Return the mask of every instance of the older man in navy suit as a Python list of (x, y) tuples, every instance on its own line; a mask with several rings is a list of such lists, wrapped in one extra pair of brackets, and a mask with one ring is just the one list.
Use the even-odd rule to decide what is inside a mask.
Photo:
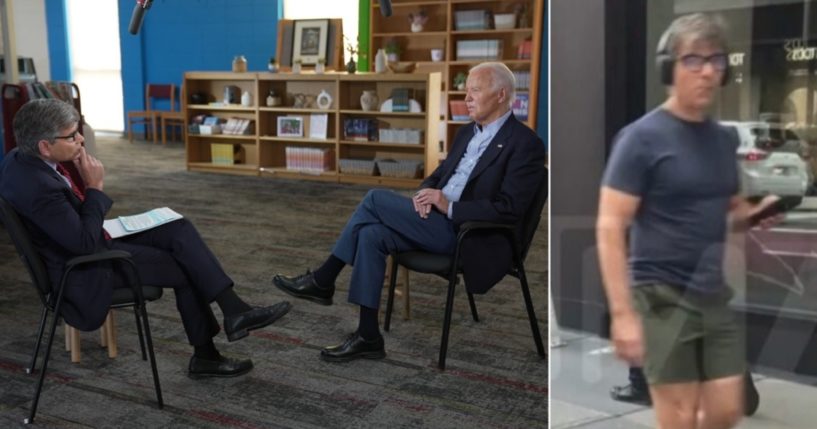
[[(443, 254), (454, 252), (458, 226), (467, 221), (485, 221), (511, 223), (519, 221), (532, 202), (536, 190), (545, 176), (544, 145), (537, 135), (513, 116), (511, 108), (515, 93), (515, 80), (512, 72), (502, 63), (484, 63), (471, 68), (466, 84), (466, 103), (473, 122), (459, 129), (447, 158), (422, 184), (420, 190), (411, 198), (384, 190), (373, 190), (368, 193), (351, 217), (327, 260), (317, 270), (294, 277), (275, 275), (274, 284), (291, 295), (326, 305), (331, 305), (337, 275), (346, 264), (354, 266), (348, 300), (361, 307), (358, 329), (339, 345), (323, 349), (320, 356), (326, 361), (346, 361), (359, 358), (379, 359), (385, 356), (384, 340), (379, 330), (377, 317), (387, 256), (393, 252), (420, 250)], [(504, 276), (511, 264), (511, 245), (499, 235), (482, 235), (465, 244), (462, 256), (465, 284), (471, 293), (484, 293)]]
[[(233, 291), (233, 284), (191, 223), (182, 219), (136, 234), (112, 240), (103, 229), (104, 217), (114, 202), (104, 193), (104, 168), (102, 163), (84, 150), (79, 113), (70, 105), (54, 98), (29, 101), (16, 114), (13, 124), (17, 148), (9, 152), (0, 165), (0, 196), (10, 203), (21, 217), (46, 265), (50, 279), (56, 291), (66, 260), (108, 249), (124, 250), (131, 254), (141, 280), (146, 284), (174, 289), (177, 304), (188, 339), (195, 350), (188, 367), (189, 377), (230, 377), (243, 374), (252, 369), (252, 361), (231, 359), (221, 356), (211, 340), (221, 329), (208, 303), (216, 301), (224, 314), (224, 329), (229, 342), (245, 337), (250, 330), (267, 326), (288, 312), (290, 305), (284, 302), (268, 307), (252, 308)], [(100, 327), (110, 306), (114, 288), (126, 286), (115, 267), (106, 262), (94, 267), (75, 271), (66, 284), (61, 315), (69, 324), (82, 330), (91, 330)], [(73, 162), (86, 186), (84, 190), (74, 183), (61, 162)]]

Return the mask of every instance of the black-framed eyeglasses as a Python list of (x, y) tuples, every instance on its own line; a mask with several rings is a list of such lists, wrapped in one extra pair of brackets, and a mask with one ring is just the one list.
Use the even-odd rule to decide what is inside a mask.
[(694, 72), (700, 72), (706, 63), (711, 64), (714, 70), (721, 72), (727, 68), (728, 62), (728, 55), (724, 53), (718, 53), (707, 56), (704, 56), (696, 54), (688, 54), (680, 57), (679, 60), (683, 67), (688, 70)]
[(74, 142), (76, 139), (77, 134), (81, 131), (78, 129), (67, 135), (63, 136), (56, 136), (55, 135), (54, 140), (59, 139), (63, 139), (70, 142)]

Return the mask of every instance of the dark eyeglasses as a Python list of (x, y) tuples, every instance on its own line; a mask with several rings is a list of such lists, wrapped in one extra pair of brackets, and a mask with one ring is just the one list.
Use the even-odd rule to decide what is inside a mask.
[(721, 72), (727, 68), (728, 62), (728, 55), (724, 53), (718, 53), (707, 56), (703, 56), (696, 54), (688, 54), (680, 57), (679, 60), (683, 67), (688, 70), (694, 72), (700, 72), (706, 63), (710, 63), (714, 70)]
[(78, 129), (67, 135), (63, 136), (55, 136), (54, 139), (62, 139), (66, 140), (70, 142), (74, 142), (76, 140), (76, 136), (79, 132), (79, 129)]

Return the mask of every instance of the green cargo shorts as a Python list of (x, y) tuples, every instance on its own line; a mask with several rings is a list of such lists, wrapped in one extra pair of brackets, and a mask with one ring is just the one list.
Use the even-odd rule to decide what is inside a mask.
[(731, 376), (743, 374), (746, 368), (746, 359), (743, 328), (737, 323), (735, 314), (728, 306), (729, 295), (725, 293), (715, 297), (707, 297), (694, 293), (684, 293), (683, 289), (660, 283), (650, 283), (633, 287), (634, 304), (642, 319), (645, 341), (644, 372), (649, 385), (688, 382), (701, 382)]

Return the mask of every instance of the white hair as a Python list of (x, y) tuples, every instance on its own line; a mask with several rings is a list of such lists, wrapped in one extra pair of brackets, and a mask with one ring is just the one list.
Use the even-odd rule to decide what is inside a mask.
[(493, 90), (505, 89), (508, 99), (508, 107), (511, 107), (515, 99), (515, 95), (516, 81), (513, 72), (504, 64), (500, 62), (485, 62), (472, 67), (469, 71), (469, 73), (481, 70), (489, 70), (491, 73), (491, 85)]

